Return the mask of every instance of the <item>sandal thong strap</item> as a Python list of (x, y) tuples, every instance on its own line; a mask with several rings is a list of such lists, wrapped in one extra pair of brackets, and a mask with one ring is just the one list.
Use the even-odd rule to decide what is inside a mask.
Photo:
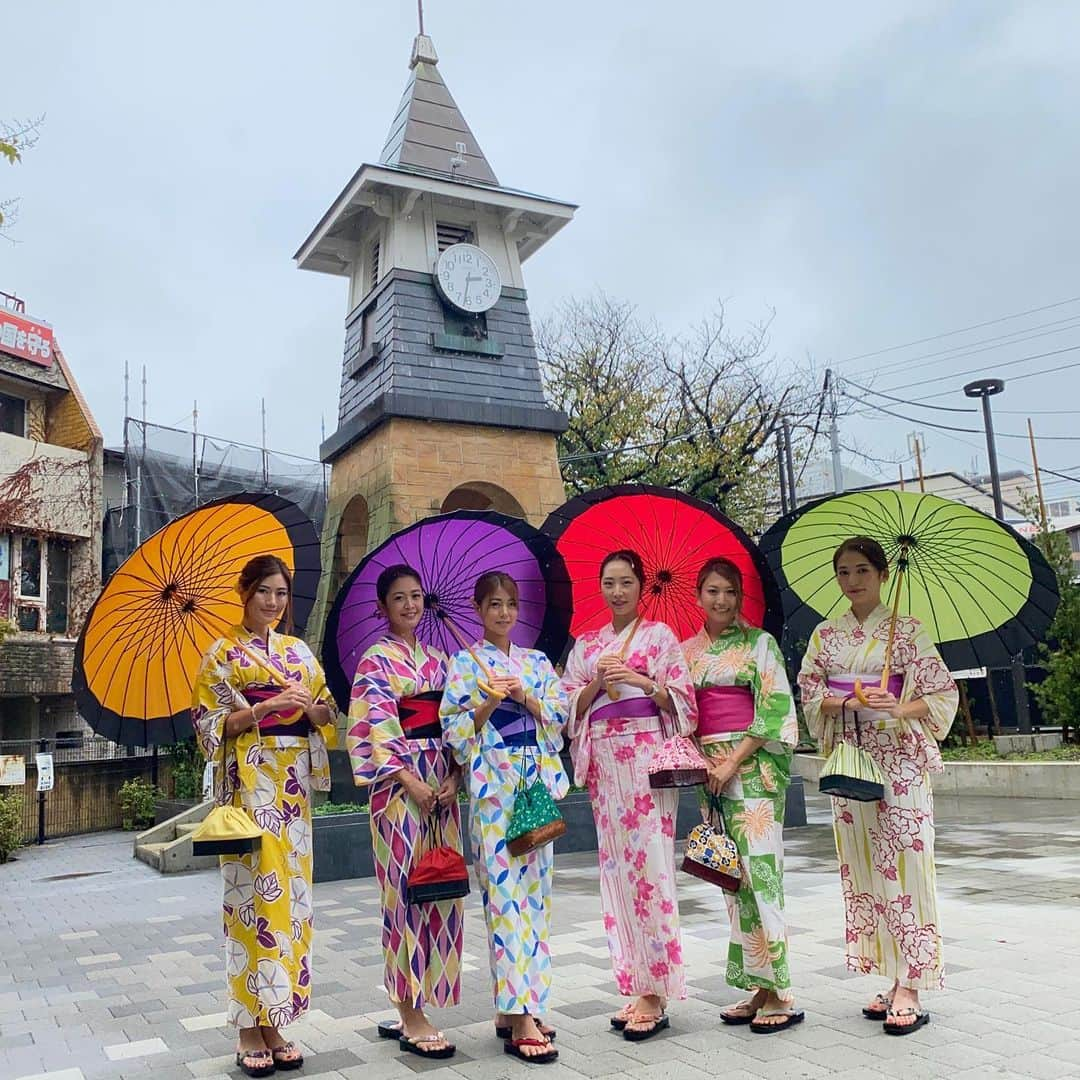
[(783, 1008), (761, 1009), (757, 1010), (757, 1017), (788, 1016), (792, 1016), (797, 1014), (798, 1010), (793, 1007), (785, 1007)]
[(923, 1014), (923, 1010), (913, 1007), (908, 1007), (897, 1010), (890, 1008), (888, 1012), (888, 1016), (899, 1017), (913, 1016), (917, 1017)]
[(443, 1032), (439, 1031), (429, 1035), (412, 1037), (408, 1036), (403, 1036), (409, 1041), (417, 1045), (422, 1044), (447, 1041)]
[(247, 1050), (239, 1049), (236, 1052), (239, 1057), (243, 1059), (249, 1059), (262, 1060), (273, 1056), (271, 1049), (262, 1048), (260, 1049)]

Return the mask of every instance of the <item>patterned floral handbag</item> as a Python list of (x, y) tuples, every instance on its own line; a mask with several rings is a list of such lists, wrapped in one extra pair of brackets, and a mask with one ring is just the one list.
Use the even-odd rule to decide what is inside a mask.
[(551, 795), (539, 775), (530, 787), (527, 783), (528, 762), (532, 747), (526, 747), (522, 755), (522, 765), (510, 820), (506, 834), (507, 847), (511, 855), (519, 857), (565, 834), (567, 830), (565, 822)]
[(648, 766), (649, 786), (653, 789), (691, 787), (705, 783), (708, 777), (707, 762), (694, 740), (690, 737), (676, 734), (669, 736), (664, 714), (661, 710), (660, 719), (664, 741), (653, 755)]
[(432, 848), (416, 860), (408, 875), (407, 899), (410, 904), (422, 904), (456, 899), (468, 895), (470, 891), (467, 866), (461, 853), (446, 845), (442, 832), (442, 809), (437, 803), (432, 812)]
[(720, 799), (707, 792), (710, 820), (693, 827), (687, 839), (682, 870), (710, 883), (718, 885), (727, 892), (736, 893), (740, 889), (741, 873), (738, 850), (734, 841), (726, 833)]

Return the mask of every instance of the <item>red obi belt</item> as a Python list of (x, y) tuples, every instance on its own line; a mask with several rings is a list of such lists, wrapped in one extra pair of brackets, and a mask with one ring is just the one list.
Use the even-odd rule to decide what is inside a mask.
[[(271, 736), (276, 735), (302, 737), (307, 736), (312, 729), (311, 722), (302, 709), (298, 709), (285, 712), (270, 711), (257, 722), (260, 735)], [(244, 696), (253, 706), (271, 699), (281, 693), (283, 688), (275, 684), (249, 684), (243, 691)]]
[(442, 696), (442, 691), (427, 691), (420, 694), (400, 699), (398, 705), (399, 718), (404, 735), (410, 740), (442, 740), (442, 729), (439, 717), (439, 706)]

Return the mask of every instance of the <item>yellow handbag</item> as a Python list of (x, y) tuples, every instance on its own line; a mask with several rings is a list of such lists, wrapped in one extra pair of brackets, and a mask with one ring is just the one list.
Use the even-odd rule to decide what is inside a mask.
[[(262, 832), (242, 806), (235, 805), (238, 788), (233, 791), (233, 804), (215, 806), (206, 817), (192, 833), (192, 850), (194, 855), (240, 855), (253, 853), (260, 848)], [(225, 771), (227, 766), (226, 737), (223, 729), (222, 746), (222, 785), (225, 781)]]

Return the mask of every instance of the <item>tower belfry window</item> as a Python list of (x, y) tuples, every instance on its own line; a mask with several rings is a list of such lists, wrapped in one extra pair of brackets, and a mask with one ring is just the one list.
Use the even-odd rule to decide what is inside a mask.
[(440, 254), (448, 248), (456, 244), (469, 243), (475, 243), (473, 229), (467, 226), (443, 222), (436, 222), (436, 229), (437, 247)]

